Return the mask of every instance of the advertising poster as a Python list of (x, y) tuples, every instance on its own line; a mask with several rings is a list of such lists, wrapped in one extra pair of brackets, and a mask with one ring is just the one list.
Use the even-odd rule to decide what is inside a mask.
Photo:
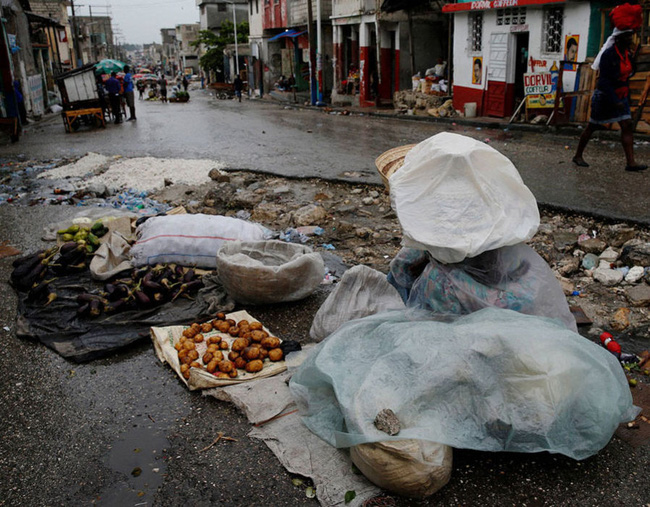
[(554, 107), (554, 103), (557, 80), (554, 77), (552, 72), (546, 72), (528, 73), (524, 74), (524, 92), (526, 96), (527, 108), (550, 108)]
[(482, 84), (482, 67), (483, 67), (482, 63), (483, 57), (473, 57), (472, 62), (472, 84)]
[[(564, 56), (563, 60), (566, 62), (577, 62), (578, 51), (580, 35), (566, 35), (565, 37)], [(577, 71), (577, 65), (570, 63), (564, 63), (564, 71)]]

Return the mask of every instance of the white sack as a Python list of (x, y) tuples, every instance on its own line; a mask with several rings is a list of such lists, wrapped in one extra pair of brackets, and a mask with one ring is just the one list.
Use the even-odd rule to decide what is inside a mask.
[(138, 240), (131, 250), (132, 262), (135, 266), (152, 265), (159, 263), (172, 263), (209, 269), (215, 269), (217, 252), (226, 243), (237, 240), (247, 240), (252, 241), (264, 239), (265, 229), (257, 224), (230, 217), (199, 214), (182, 214), (150, 218), (137, 228)]
[(447, 484), (451, 476), (453, 452), (452, 448), (446, 445), (427, 441), (410, 439), (409, 440), (378, 442), (358, 445), (350, 448), (350, 458), (355, 465), (371, 482), (380, 487), (403, 496), (415, 498), (423, 498), (431, 495)]
[(317, 341), (321, 341), (338, 329), (341, 325), (351, 320), (360, 318), (390, 310), (404, 308), (405, 304), (397, 291), (388, 281), (386, 275), (378, 271), (363, 265), (358, 265), (345, 272), (339, 283), (321, 306), (315, 316), (310, 331), (310, 336)]
[(436, 260), (445, 263), (454, 263), (490, 250), (526, 241), (536, 233), (540, 219), (535, 198), (523, 181), (511, 161), (490, 146), (468, 137), (451, 133), (440, 133), (422, 142), (407, 153), (404, 165), (389, 178), (391, 201), (402, 227), (404, 246), (429, 251)]
[(269, 241), (230, 242), (223, 246), (217, 255), (216, 261), (219, 277), (228, 294), (236, 301), (243, 304), (267, 304), (300, 300), (311, 294), (323, 280), (325, 268), (323, 260), (319, 253), (315, 253), (307, 246), (273, 240)]

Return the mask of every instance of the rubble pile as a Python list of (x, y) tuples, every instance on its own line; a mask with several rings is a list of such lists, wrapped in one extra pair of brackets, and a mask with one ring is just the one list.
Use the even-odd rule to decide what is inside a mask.
[[(399, 250), (402, 236), (399, 222), (390, 205), (390, 198), (383, 188), (371, 185), (356, 185), (318, 180), (291, 180), (240, 171), (214, 175), (219, 181), (199, 187), (173, 185), (149, 197), (175, 205), (184, 205), (190, 213), (220, 214), (248, 218), (278, 232), (294, 231), (295, 234), (283, 234), (282, 239), (305, 243), (317, 250), (333, 250), (350, 266), (362, 264), (387, 273), (391, 261)], [(594, 218), (543, 210), (539, 232), (529, 243), (551, 266), (562, 285), (571, 305), (580, 307), (593, 322), (592, 332), (598, 334), (606, 327), (620, 331), (643, 327), (648, 334), (648, 308), (650, 304), (650, 230), (646, 227), (623, 224), (609, 224)]]

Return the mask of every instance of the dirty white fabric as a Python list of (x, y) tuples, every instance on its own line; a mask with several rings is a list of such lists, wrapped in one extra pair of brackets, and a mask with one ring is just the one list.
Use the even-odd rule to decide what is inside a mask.
[(315, 316), (310, 331), (310, 336), (317, 341), (321, 341), (334, 332), (343, 324), (351, 320), (359, 318), (389, 310), (405, 308), (405, 305), (397, 290), (389, 283), (385, 274), (363, 265), (357, 265), (345, 272), (339, 283), (321, 306)]
[(107, 280), (120, 273), (133, 267), (129, 259), (130, 245), (128, 242), (118, 231), (107, 233), (107, 239), (94, 254), (89, 268), (92, 277), (96, 280)]
[(488, 145), (466, 136), (444, 132), (436, 135), (422, 142), (409, 151), (403, 166), (389, 178), (391, 202), (403, 229), (403, 246), (428, 251), (434, 259), (444, 263), (455, 263), (489, 250), (526, 241), (536, 233), (540, 219), (536, 200), (509, 159)]
[[(317, 498), (322, 506), (360, 506), (366, 500), (380, 494), (381, 490), (368, 481), (364, 476), (353, 473), (351, 460), (347, 451), (337, 449), (326, 443), (304, 426), (294, 404), (286, 381), (290, 377), (290, 373), (284, 373), (271, 378), (219, 389), (207, 390), (203, 394), (233, 403), (245, 413), (250, 423), (256, 425), (248, 435), (252, 437), (263, 440), (287, 470), (292, 473), (311, 478), (316, 486)], [(355, 491), (357, 497), (347, 505), (344, 500), (346, 491)], [(297, 361), (295, 354), (290, 354), (287, 358), (287, 362)]]
[(618, 35), (628, 32), (633, 32), (633, 30), (621, 30), (615, 27), (612, 33), (608, 38), (602, 47), (594, 60), (593, 64), (591, 66), (593, 70), (599, 70), (601, 57), (604, 52), (615, 44), (615, 40)]

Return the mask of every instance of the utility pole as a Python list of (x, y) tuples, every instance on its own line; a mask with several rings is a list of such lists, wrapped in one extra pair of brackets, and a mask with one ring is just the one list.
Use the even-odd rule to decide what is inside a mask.
[(95, 52), (95, 46), (93, 42), (93, 35), (92, 31), (94, 26), (92, 12), (92, 6), (89, 5), (89, 9), (90, 27), (90, 35), (89, 33), (90, 40), (90, 44), (91, 56), (93, 63), (96, 59)]
[(317, 18), (317, 52), (316, 56), (317, 66), (318, 94), (318, 102), (322, 103), (323, 99), (323, 95), (324, 85), (323, 80), (322, 57), (322, 34), (321, 11), (321, 0), (316, 0)]
[(311, 105), (316, 105), (317, 99), (317, 86), (316, 73), (315, 50), (316, 43), (313, 23), (312, 0), (307, 0), (308, 16), (308, 29), (309, 49), (310, 71), (310, 81)]
[(231, 6), (233, 10), (234, 37), (235, 41), (235, 53), (236, 71), (238, 77), (239, 75), (239, 59), (238, 50), (237, 31), (236, 8), (236, 4), (231, 2)]
[(78, 31), (78, 27), (77, 25), (75, 11), (74, 0), (70, 0), (72, 16), (72, 29), (73, 42), (74, 50), (76, 54), (76, 67), (80, 67), (82, 63), (82, 57), (81, 52), (79, 48)]

